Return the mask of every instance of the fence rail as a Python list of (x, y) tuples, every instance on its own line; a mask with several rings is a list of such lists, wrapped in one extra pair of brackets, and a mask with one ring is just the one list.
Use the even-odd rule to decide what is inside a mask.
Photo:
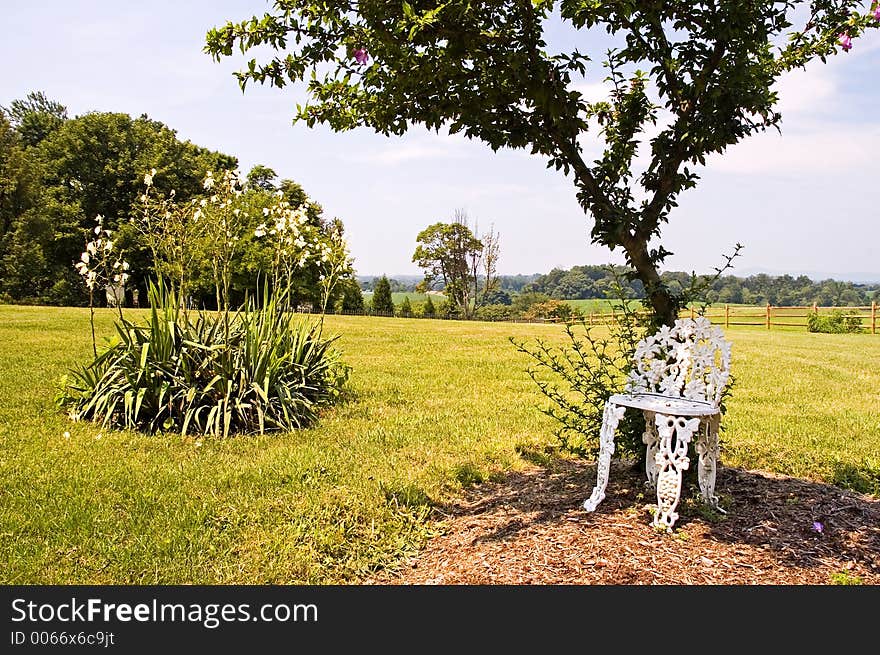
[[(768, 330), (775, 328), (808, 328), (808, 318), (814, 314), (827, 316), (836, 314), (845, 319), (860, 319), (862, 331), (878, 334), (878, 305), (876, 301), (867, 306), (775, 306), (768, 304), (759, 313), (756, 306), (736, 306), (710, 307), (703, 315), (713, 323), (726, 327), (737, 326), (763, 327)], [(590, 325), (612, 322), (617, 314), (612, 313), (595, 313), (584, 317)], [(695, 317), (699, 314), (695, 308), (681, 310), (680, 317)]]
[[(711, 307), (704, 315), (714, 323), (730, 326), (748, 326), (763, 327), (768, 330), (777, 327), (790, 327), (807, 328), (810, 315), (838, 315), (845, 319), (857, 319), (862, 322), (862, 329), (877, 335), (877, 323), (878, 305), (874, 302), (868, 306), (854, 306), (828, 307), (815, 305), (807, 306), (775, 306), (767, 304), (763, 312), (755, 313), (755, 307), (741, 307), (726, 305), (722, 308)], [(683, 315), (695, 316), (696, 310), (684, 310)]]
[[(779, 306), (767, 305), (763, 308), (752, 306), (736, 306), (710, 307), (703, 315), (712, 322), (725, 327), (738, 326), (762, 327), (769, 330), (775, 328), (808, 328), (808, 317), (813, 314), (824, 315), (840, 314), (844, 318), (858, 318), (862, 323), (862, 330), (874, 334), (878, 334), (878, 302), (873, 302), (868, 306)], [(583, 315), (584, 321), (590, 325), (603, 325), (613, 321), (618, 317), (618, 312), (594, 312)], [(549, 323), (562, 322), (562, 319), (543, 319), (511, 318), (499, 322), (532, 323)], [(696, 308), (682, 310), (680, 316), (696, 317), (697, 313)], [(368, 312), (343, 311), (337, 313), (347, 315), (364, 315)], [(395, 315), (390, 313), (369, 313), (369, 315), (390, 317)], [(461, 320), (460, 318), (438, 316), (430, 318)]]

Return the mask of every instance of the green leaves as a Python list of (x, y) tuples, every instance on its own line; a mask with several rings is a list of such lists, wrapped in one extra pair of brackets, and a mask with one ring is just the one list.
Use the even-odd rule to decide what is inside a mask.
[(56, 402), (79, 417), (100, 422), (105, 426), (153, 432), (161, 430), (227, 436), (233, 433), (262, 433), (269, 430), (289, 431), (305, 427), (316, 420), (320, 409), (338, 400), (350, 370), (341, 360), (330, 339), (322, 338), (319, 326), (282, 309), (286, 298), (265, 298), (261, 308), (254, 305), (234, 316), (227, 339), (220, 319), (204, 313), (192, 320), (180, 311), (174, 297), (154, 287), (150, 292), (150, 325), (141, 327), (124, 320), (116, 327), (121, 337), (118, 343), (99, 355), (90, 365), (71, 372)]
[[(658, 290), (655, 308), (671, 323), (670, 300), (657, 282), (662, 250), (649, 254), (646, 247), (677, 204), (677, 196), (696, 185), (697, 175), (683, 166), (704, 165), (708, 154), (722, 151), (752, 134), (779, 126), (776, 95), (771, 90), (782, 72), (841, 51), (840, 34), (853, 39), (880, 24), (857, 0), (721, 2), (701, 0), (686, 2), (654, 2), (582, 0), (506, 0), (477, 4), (466, 0), (379, 0), (354, 6), (343, 0), (294, 0), (277, 4), (277, 14), (209, 32), (206, 50), (218, 58), (237, 42), (244, 51), (260, 46), (277, 47), (287, 35), (296, 44), (290, 53), (239, 73), (239, 79), (283, 84), (308, 81), (309, 103), (298, 109), (297, 118), (312, 126), (322, 122), (339, 131), (367, 126), (382, 134), (403, 134), (411, 124), (463, 133), (493, 148), (526, 148), (574, 179), (581, 208), (593, 218), (592, 241), (623, 250), (645, 285)], [(603, 28), (618, 45), (605, 56), (613, 92), (607, 105), (588, 105), (576, 89), (590, 71), (590, 58), (577, 51), (548, 55), (544, 24), (556, 6), (562, 19), (576, 29)], [(599, 120), (603, 155), (594, 162), (584, 161), (582, 143), (591, 118)], [(353, 63), (351, 47), (368, 49), (372, 62), (364, 67)], [(632, 173), (639, 149), (648, 150), (649, 162), (642, 176)], [(645, 129), (659, 123), (665, 118), (651, 144), (643, 144)], [(794, 21), (804, 15), (809, 22), (792, 32)]]

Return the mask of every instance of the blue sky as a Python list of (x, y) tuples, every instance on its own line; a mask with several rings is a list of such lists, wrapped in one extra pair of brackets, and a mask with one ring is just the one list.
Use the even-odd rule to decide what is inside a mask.
[[(264, 12), (265, 1), (199, 0), (150, 2), (32, 0), (26, 3), (3, 0), (4, 39), (0, 42), (0, 57), (5, 63), (0, 83), (0, 106), (37, 89), (67, 105), (72, 116), (93, 110), (147, 114), (177, 130), (179, 137), (237, 156), (243, 171), (260, 162), (297, 181), (323, 206), (327, 215), (340, 217), (345, 223), (358, 274), (417, 274), (411, 259), (417, 233), (430, 223), (451, 218), (455, 208), (463, 208), (483, 227), (493, 224), (502, 237), (501, 273), (547, 272), (551, 268), (622, 261), (604, 248), (589, 245), (589, 224), (575, 201), (572, 182), (523, 151), (493, 152), (481, 143), (415, 128), (403, 138), (387, 138), (364, 129), (338, 134), (322, 127), (293, 126), (291, 119), (301, 92), (254, 87), (242, 94), (231, 74), (241, 60), (212, 61), (202, 50), (206, 30), (213, 26)], [(664, 245), (676, 254), (667, 260), (666, 269), (709, 272), (738, 241), (746, 246), (733, 273), (810, 271), (842, 277), (858, 272), (880, 280), (880, 196), (878, 154), (880, 150), (880, 87), (875, 80), (880, 66), (880, 32), (872, 32), (846, 54), (786, 76), (779, 85), (784, 132), (759, 135), (710, 160), (698, 188), (684, 195), (663, 234)], [(602, 95), (598, 77), (584, 82), (585, 92)], [(575, 38), (554, 26), (550, 35), (559, 43)]]

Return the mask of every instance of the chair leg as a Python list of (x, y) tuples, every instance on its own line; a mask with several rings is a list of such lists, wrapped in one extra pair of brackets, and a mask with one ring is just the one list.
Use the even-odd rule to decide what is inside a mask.
[(600, 448), (597, 463), (597, 481), (591, 495), (582, 505), (587, 512), (593, 512), (604, 498), (609, 476), (611, 457), (615, 449), (614, 438), (617, 426), (625, 411), (624, 407), (619, 406), (607, 401), (603, 413), (603, 421), (600, 433)]
[(658, 449), (659, 436), (657, 430), (655, 419), (655, 413), (647, 410), (643, 412), (645, 417), (645, 430), (642, 437), (642, 441), (646, 446), (646, 454), (645, 467), (647, 479), (647, 485), (652, 489), (656, 489), (657, 477), (656, 456)]
[(683, 472), (689, 468), (688, 447), (694, 433), (700, 425), (700, 419), (660, 414), (656, 414), (655, 422), (659, 436), (659, 442), (656, 458), (657, 492), (658, 508), (652, 525), (671, 531), (673, 525), (679, 517), (676, 509), (680, 500)]
[(718, 435), (720, 420), (719, 416), (712, 416), (705, 420), (700, 430), (696, 444), (696, 451), (699, 456), (698, 465), (698, 480), (704, 501), (709, 505), (722, 513), (725, 513), (718, 505), (719, 500), (715, 493), (715, 485), (719, 448)]

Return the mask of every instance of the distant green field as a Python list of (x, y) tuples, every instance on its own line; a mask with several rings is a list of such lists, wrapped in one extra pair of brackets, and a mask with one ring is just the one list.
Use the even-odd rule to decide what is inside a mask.
[[(89, 359), (91, 349), (87, 309), (0, 306), (0, 575), (1, 583), (252, 583), (353, 583), (415, 551), (429, 534), (428, 506), (460, 493), (463, 487), (528, 466), (519, 453), (553, 444), (553, 421), (539, 411), (545, 400), (524, 372), (529, 362), (508, 343), (508, 336), (562, 341), (561, 326), (550, 325), (330, 316), (325, 320), (353, 370), (351, 400), (325, 413), (318, 427), (296, 433), (216, 439), (106, 431), (90, 423), (74, 423), (55, 409), (52, 398), (56, 383), (67, 368)], [(794, 475), (880, 494), (880, 337), (732, 328), (734, 388), (722, 436), (722, 464)], [(112, 312), (98, 311), (99, 335), (112, 334)], [(593, 481), (584, 479), (585, 495)]]
[[(596, 313), (610, 313), (613, 305), (619, 306), (619, 301), (613, 301), (605, 299), (573, 299), (564, 301), (580, 310), (583, 314)], [(633, 306), (639, 305), (641, 301), (631, 301)]]

